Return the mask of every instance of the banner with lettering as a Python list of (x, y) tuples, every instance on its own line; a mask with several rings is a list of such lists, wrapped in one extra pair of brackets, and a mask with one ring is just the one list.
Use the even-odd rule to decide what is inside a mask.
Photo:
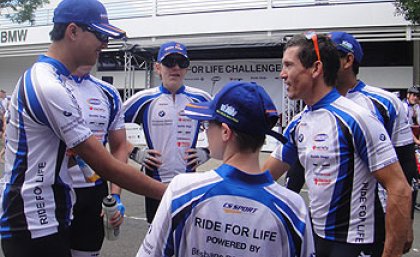
[(253, 59), (251, 60), (226, 60), (192, 61), (185, 79), (185, 84), (189, 86), (200, 88), (208, 92), (212, 95), (216, 94), (223, 86), (229, 82), (237, 80), (252, 81), (264, 87), (272, 98), (279, 112), (281, 112), (283, 93), (283, 83), (279, 75), (281, 68), (281, 59)]

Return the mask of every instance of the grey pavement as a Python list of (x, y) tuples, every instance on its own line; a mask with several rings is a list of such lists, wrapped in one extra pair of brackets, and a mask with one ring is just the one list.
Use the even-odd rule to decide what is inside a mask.
[[(122, 197), (123, 202), (126, 206), (126, 217), (124, 223), (120, 229), (121, 231), (119, 240), (114, 241), (109, 241), (105, 240), (101, 254), (102, 257), (131, 257), (135, 256), (140, 245), (147, 231), (148, 226), (145, 219), (144, 204), (143, 206), (144, 197), (133, 194), (127, 191), (124, 191)], [(416, 212), (415, 215), (414, 227), (415, 239), (412, 250), (404, 256), (411, 257), (420, 257), (420, 212)], [(200, 171), (212, 169), (220, 165), (219, 161), (211, 160), (200, 167)], [(261, 163), (268, 157), (268, 153), (261, 153)], [(305, 189), (301, 194), (307, 200), (307, 193)], [(0, 257), (4, 257), (1, 251), (0, 252)], [(283, 183), (283, 180), (279, 180), (279, 183)]]

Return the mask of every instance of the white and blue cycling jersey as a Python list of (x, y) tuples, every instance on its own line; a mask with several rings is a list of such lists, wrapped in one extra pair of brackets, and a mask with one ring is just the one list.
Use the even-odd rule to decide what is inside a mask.
[(178, 256), (182, 257), (203, 256), (257, 256), (306, 257), (313, 256), (314, 250), (313, 238), (309, 215), (304, 201), (299, 195), (281, 186), (274, 181), (268, 171), (258, 174), (249, 174), (224, 163), (215, 170), (198, 174), (185, 174), (175, 177), (169, 185), (165, 193), (152, 224), (138, 252), (137, 257), (156, 256)]
[(286, 129), (285, 134), (289, 141), (286, 145), (281, 145), (272, 153), (272, 157), (290, 164), (294, 163), (298, 157), (305, 170), (305, 179), (308, 187), (311, 213), (314, 231), (318, 236), (330, 240), (351, 243), (371, 243), (384, 239), (384, 213), (378, 195), (377, 182), (372, 173), (378, 170), (398, 161), (397, 157), (386, 130), (376, 117), (365, 109), (352, 101), (341, 96), (334, 89), (313, 106), (307, 106), (300, 114), (296, 116)]
[(187, 165), (185, 158), (187, 149), (191, 148), (195, 148), (198, 138), (199, 128), (199, 122), (191, 119), (183, 115), (184, 108), (188, 103), (195, 102), (204, 102), (210, 100), (210, 95), (204, 91), (199, 89), (186, 86), (182, 86), (173, 97), (170, 91), (162, 85), (161, 86), (141, 91), (137, 93), (124, 102), (123, 109), (125, 117), (125, 122), (132, 123), (142, 124), (148, 148), (160, 151), (162, 164), (158, 170), (152, 171), (152, 176), (156, 179), (165, 183), (169, 183), (175, 175), (193, 171)]
[(346, 98), (350, 99), (362, 106), (373, 112), (383, 124), (389, 135), (392, 143), (394, 147), (404, 146), (413, 143), (413, 139), (410, 127), (408, 124), (408, 119), (406, 115), (402, 101), (394, 94), (380, 88), (370, 86), (359, 80), (358, 84), (346, 94)]
[[(73, 80), (69, 82), (71, 87), (72, 93), (78, 100), (79, 105), (82, 110), (83, 117), (86, 122), (88, 127), (99, 141), (104, 145), (107, 144), (109, 131), (115, 131), (120, 129), (124, 129), (124, 117), (122, 111), (122, 102), (119, 94), (115, 87), (103, 81), (98, 79), (91, 75), (87, 75), (80, 78), (72, 75)], [(78, 188), (91, 187), (103, 183), (104, 179), (99, 179), (94, 182), (87, 182), (83, 173), (78, 165), (73, 165), (69, 170), (73, 180), (73, 187)]]
[(0, 229), (1, 237), (6, 238), (24, 234), (32, 238), (42, 237), (58, 232), (58, 226), (66, 226), (70, 224), (72, 209), (75, 199), (72, 187), (72, 180), (67, 169), (68, 161), (65, 149), (74, 147), (84, 141), (92, 135), (83, 118), (78, 103), (66, 82), (71, 79), (69, 70), (60, 62), (47, 56), (41, 56), (37, 62), (21, 76), (13, 93), (10, 108), (10, 120), (6, 129), (6, 157), (5, 170), (0, 184), (1, 188)]

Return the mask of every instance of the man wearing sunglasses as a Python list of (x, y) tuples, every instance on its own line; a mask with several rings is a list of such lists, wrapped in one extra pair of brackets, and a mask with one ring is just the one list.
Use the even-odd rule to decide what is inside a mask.
[[(134, 122), (142, 126), (147, 143), (147, 147), (136, 147), (129, 149), (130, 157), (144, 167), (147, 175), (164, 183), (169, 183), (177, 174), (188, 172), (194, 172), (197, 167), (208, 160), (208, 150), (204, 148), (197, 148), (196, 144), (200, 127), (198, 122), (182, 115), (184, 109), (187, 104), (194, 102), (205, 102), (210, 99), (210, 95), (202, 90), (190, 87), (184, 85), (184, 79), (190, 63), (185, 45), (175, 42), (168, 42), (160, 46), (155, 69), (163, 82), (160, 86), (138, 92), (126, 101), (123, 108), (126, 122)], [(145, 203), (147, 220), (151, 224), (160, 201), (146, 197)]]
[[(286, 85), (289, 99), (303, 99), (307, 106), (286, 128), (285, 135), (288, 139), (288, 143), (278, 147), (269, 158), (264, 167), (270, 170), (274, 177), (278, 178), (292, 165), (298, 160), (305, 170), (305, 180), (308, 187), (316, 251), (318, 257), (398, 256), (402, 255), (410, 225), (411, 190), (406, 180), (387, 132), (379, 120), (364, 108), (352, 101), (341, 96), (334, 87), (340, 66), (340, 57), (335, 45), (328, 36), (312, 33), (305, 35), (296, 35), (285, 45), (283, 59), (283, 68), (280, 74)], [(378, 181), (388, 190), (386, 217), (378, 195)]]
[[(2, 249), (5, 257), (29, 257), (33, 256), (54, 257), (71, 257), (69, 228), (72, 218), (72, 210), (75, 200), (73, 184), (68, 168), (69, 158), (66, 154), (66, 149), (71, 149), (105, 180), (109, 180), (136, 193), (160, 199), (166, 186), (139, 172), (131, 166), (114, 158), (98, 140), (87, 125), (82, 112), (79, 101), (73, 92), (70, 84), (72, 72), (82, 65), (95, 65), (100, 51), (108, 46), (105, 37), (120, 38), (125, 37), (125, 32), (109, 24), (105, 7), (98, 0), (62, 0), (54, 11), (54, 26), (50, 34), (52, 42), (46, 53), (21, 76), (12, 95), (10, 109), (10, 121), (7, 125), (5, 169), (0, 185), (0, 200), (2, 204), (0, 210), (0, 232)], [(102, 39), (97, 38), (100, 33)]]

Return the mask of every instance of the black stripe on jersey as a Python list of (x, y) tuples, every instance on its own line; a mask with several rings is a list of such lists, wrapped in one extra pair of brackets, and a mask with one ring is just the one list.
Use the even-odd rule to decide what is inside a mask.
[[(21, 193), (22, 186), (25, 181), (25, 173), (28, 167), (27, 163), (27, 159), (26, 150), (21, 148), (26, 148), (20, 140), (19, 142), (17, 155), (16, 160), (13, 167), (12, 174), (17, 174), (16, 178), (12, 182), (9, 186), (9, 191), (4, 197), (4, 202), (7, 203), (8, 208), (4, 208), (4, 211), (2, 219), (2, 227), (8, 227), (10, 228), (8, 232), (2, 232), (2, 237), (5, 238), (12, 236), (13, 237), (14, 233), (17, 232), (22, 236), (30, 238), (30, 234), (28, 230), (18, 231), (18, 229), (27, 228), (28, 226), (25, 216), (24, 206), (23, 199)], [(22, 76), (19, 86), (19, 93), (24, 97), (24, 77)], [(25, 97), (23, 100), (18, 103), (18, 106), (26, 104)]]
[(386, 127), (390, 120), (390, 116), (389, 118), (388, 113), (384, 106), (377, 100), (372, 98), (369, 98), (379, 112), (384, 121), (384, 126)]
[(62, 165), (66, 150), (66, 144), (61, 140), (58, 149), (55, 167), (55, 178), (54, 183), (52, 187), (53, 192), (56, 206), (55, 215), (60, 226), (68, 227), (70, 221), (70, 217), (71, 205), (72, 205), (70, 197), (70, 190), (71, 190), (69, 186), (64, 184), (60, 179), (60, 169)]
[[(293, 241), (295, 248), (296, 251), (293, 256), (301, 256), (302, 244), (302, 239), (297, 233), (293, 225), (287, 217), (282, 214), (283, 215), (283, 219), (287, 224), (287, 229), (290, 233), (293, 239)], [(310, 224), (305, 224), (308, 225)], [(303, 234), (302, 236), (304, 236)]]
[(385, 214), (383, 210), (383, 207), (380, 200), (378, 192), (378, 183), (376, 186), (375, 193), (374, 214), (374, 230), (375, 228), (374, 235), (374, 242), (384, 242), (385, 238)]
[[(333, 194), (340, 197), (339, 199), (331, 199), (335, 202), (334, 207), (338, 208), (335, 212), (335, 224), (327, 224), (327, 226), (333, 225), (333, 229), (325, 231), (327, 236), (335, 238), (337, 241), (346, 242), (347, 240), (349, 226), (351, 213), (351, 199), (353, 186), (354, 176), (354, 155), (355, 149), (353, 143), (353, 139), (349, 129), (342, 121), (341, 119), (336, 118), (338, 125), (343, 133), (344, 138), (343, 141), (347, 143), (348, 159), (346, 175), (346, 179), (342, 179), (341, 181), (336, 181), (335, 189)], [(340, 192), (335, 192), (339, 188), (343, 190)]]

